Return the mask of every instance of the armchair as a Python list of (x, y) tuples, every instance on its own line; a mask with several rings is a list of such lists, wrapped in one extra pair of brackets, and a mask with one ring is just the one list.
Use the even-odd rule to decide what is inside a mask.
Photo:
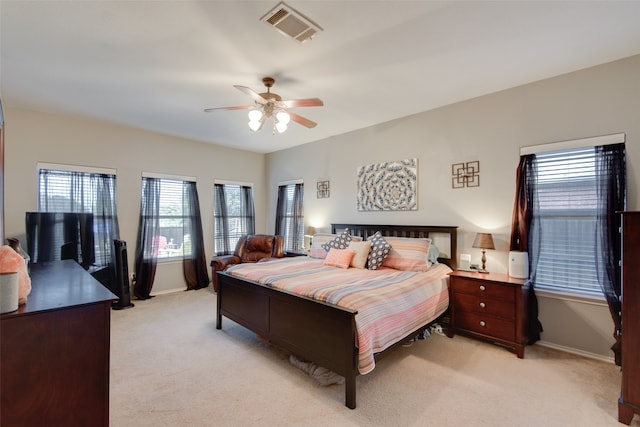
[(210, 264), (212, 268), (212, 277), (214, 290), (218, 292), (217, 271), (223, 271), (230, 266), (241, 263), (265, 261), (274, 258), (281, 258), (285, 256), (284, 249), (284, 241), (283, 236), (277, 235), (270, 235), (259, 234), (255, 235), (246, 235), (240, 238), (232, 255), (225, 255), (213, 257)]

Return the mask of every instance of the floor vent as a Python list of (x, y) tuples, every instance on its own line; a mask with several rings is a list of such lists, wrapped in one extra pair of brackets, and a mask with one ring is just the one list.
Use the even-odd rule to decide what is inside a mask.
[(288, 5), (283, 2), (281, 2), (261, 18), (261, 21), (275, 28), (284, 35), (293, 39), (301, 43), (305, 42), (313, 38), (316, 33), (323, 30), (321, 27)]

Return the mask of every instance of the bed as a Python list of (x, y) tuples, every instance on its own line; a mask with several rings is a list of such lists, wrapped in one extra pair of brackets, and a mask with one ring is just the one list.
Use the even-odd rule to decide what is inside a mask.
[[(358, 309), (351, 305), (319, 299), (317, 294), (305, 294), (286, 286), (289, 269), (296, 269), (308, 257), (297, 257), (247, 267), (235, 266), (230, 270), (218, 273), (218, 284), (216, 328), (221, 329), (223, 316), (243, 326), (297, 356), (313, 362), (343, 376), (345, 380), (345, 405), (353, 410), (356, 406), (356, 377), (363, 372), (369, 372), (376, 363), (371, 360), (378, 360), (387, 352), (423, 331), (446, 310), (442, 300), (446, 296), (445, 306), (448, 302), (448, 292), (441, 290), (437, 308), (430, 317), (397, 326), (404, 331), (401, 336), (386, 337), (383, 345), (366, 345), (358, 328), (362, 329), (362, 317), (369, 317), (363, 310), (358, 316)], [(332, 224), (331, 234), (338, 235), (348, 228), (350, 236), (358, 236), (365, 240), (378, 232), (387, 238), (430, 238), (433, 244), (439, 248), (438, 267), (444, 276), (455, 267), (457, 247), (457, 227), (439, 226), (408, 226), (341, 224)], [(320, 274), (323, 263), (309, 258), (307, 268), (309, 275)], [(345, 282), (362, 273), (352, 272), (350, 268), (339, 273)], [(281, 269), (276, 273), (267, 273), (267, 264), (275, 264), (272, 268)], [(361, 355), (361, 350), (366, 349), (374, 354)], [(411, 275), (404, 274), (414, 280), (421, 280)], [(363, 280), (360, 275), (354, 280)], [(408, 326), (411, 330), (405, 333)]]

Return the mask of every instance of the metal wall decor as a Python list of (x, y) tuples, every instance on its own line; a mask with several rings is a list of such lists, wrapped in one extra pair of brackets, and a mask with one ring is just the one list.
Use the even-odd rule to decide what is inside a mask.
[(471, 162), (452, 164), (452, 188), (479, 187), (480, 183), (479, 168), (479, 161), (473, 161)]
[(417, 191), (417, 158), (408, 159), (372, 164), (359, 167), (357, 173), (357, 211), (413, 211), (418, 210)]
[(329, 198), (330, 194), (330, 188), (329, 181), (318, 181), (317, 184), (317, 198)]

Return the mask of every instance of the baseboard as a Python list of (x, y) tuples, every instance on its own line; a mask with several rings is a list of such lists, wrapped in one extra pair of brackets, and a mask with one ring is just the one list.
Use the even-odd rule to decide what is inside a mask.
[(180, 287), (182, 288), (176, 288), (168, 289), (156, 292), (152, 292), (153, 296), (157, 296), (161, 295), (170, 294), (178, 292), (184, 291), (187, 289), (184, 287)]
[(539, 340), (534, 344), (549, 348), (550, 348), (585, 357), (605, 362), (614, 364), (615, 360), (613, 356), (610, 357), (570, 347), (564, 346), (549, 342)]

